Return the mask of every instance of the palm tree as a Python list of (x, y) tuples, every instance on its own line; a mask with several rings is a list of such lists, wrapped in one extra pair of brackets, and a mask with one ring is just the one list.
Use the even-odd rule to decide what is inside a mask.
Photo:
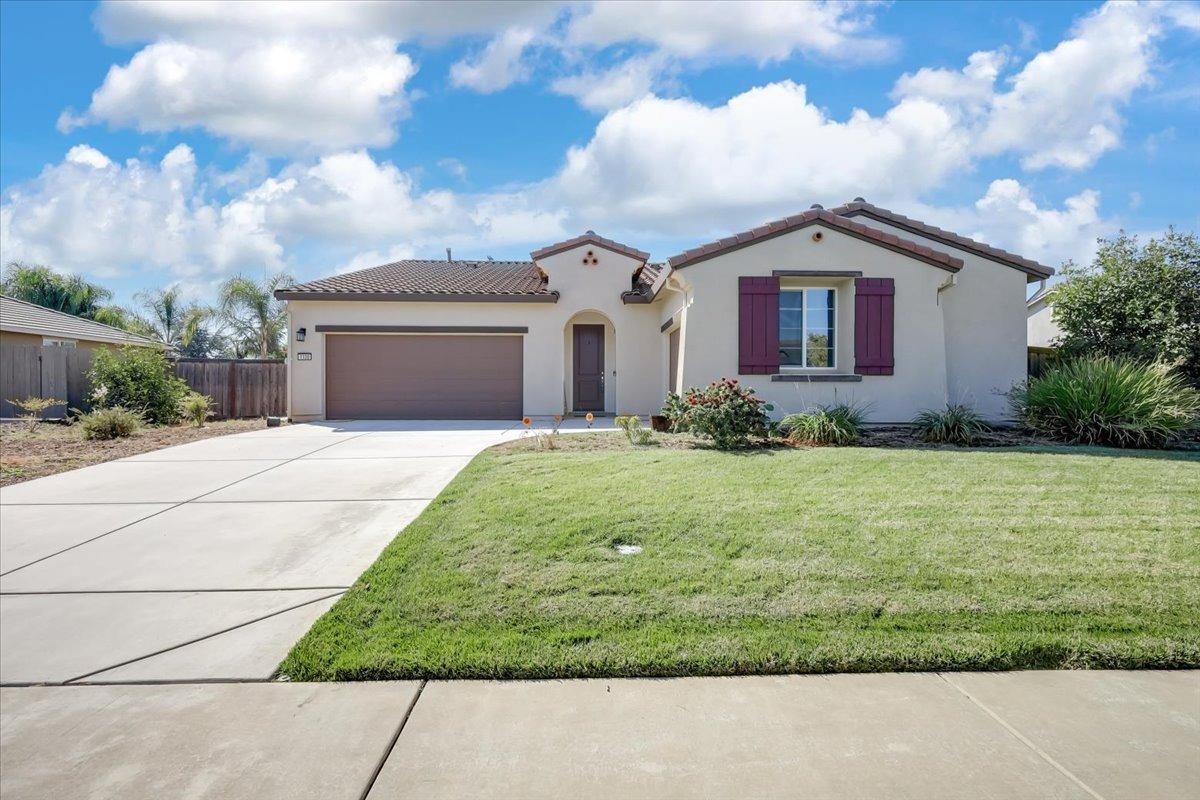
[(178, 288), (148, 290), (137, 293), (135, 298), (148, 315), (138, 319), (147, 334), (176, 350), (186, 349), (203, 324), (212, 315), (210, 310), (195, 303), (185, 303), (181, 298)]
[(236, 349), (246, 354), (256, 352), (258, 357), (263, 359), (282, 355), (285, 350), (285, 337), (287, 322), (285, 305), (274, 298), (274, 289), (294, 282), (290, 276), (280, 273), (261, 282), (242, 276), (236, 276), (224, 282), (219, 293), (219, 304), (221, 319), (230, 331)]
[(7, 265), (2, 283), (4, 295), (72, 315), (93, 319), (100, 310), (106, 307), (104, 303), (112, 297), (112, 292), (104, 287), (89, 282), (79, 275), (61, 275), (45, 265), (36, 265), (13, 261)]

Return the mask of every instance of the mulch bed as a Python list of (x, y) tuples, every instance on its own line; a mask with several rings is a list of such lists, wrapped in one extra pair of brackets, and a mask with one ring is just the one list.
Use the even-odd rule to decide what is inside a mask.
[(0, 423), (0, 487), (37, 478), (198, 440), (264, 428), (264, 419), (214, 420), (201, 428), (185, 425), (147, 428), (128, 438), (101, 441), (83, 439), (79, 426), (54, 423), (42, 423), (31, 433), (20, 423)]

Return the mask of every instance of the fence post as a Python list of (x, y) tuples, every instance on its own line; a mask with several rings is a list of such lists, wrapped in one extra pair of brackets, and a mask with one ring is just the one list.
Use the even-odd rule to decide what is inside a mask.
[(229, 361), (228, 392), (228, 413), (227, 415), (229, 419), (236, 419), (236, 382), (235, 378), (236, 360)]

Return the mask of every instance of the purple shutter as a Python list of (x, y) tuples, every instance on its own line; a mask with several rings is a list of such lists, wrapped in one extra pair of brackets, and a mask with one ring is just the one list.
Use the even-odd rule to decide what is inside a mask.
[(773, 374), (778, 372), (780, 360), (779, 355), (779, 279), (775, 277), (739, 277), (739, 374)]
[(894, 280), (890, 278), (857, 278), (855, 282), (855, 373), (862, 375), (892, 375), (894, 371)]

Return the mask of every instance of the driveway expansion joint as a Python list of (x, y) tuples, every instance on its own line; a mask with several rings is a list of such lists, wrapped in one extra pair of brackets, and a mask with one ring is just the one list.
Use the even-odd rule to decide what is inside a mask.
[(979, 700), (945, 674), (939, 671), (938, 676), (961, 694), (971, 703), (977, 707), (1001, 726), (1011, 735), (1032, 751), (1044, 761), (1096, 800), (1105, 800), (1105, 798), (1072, 772), (1056, 760), (993, 710)]
[(373, 788), (396, 746), (429, 680), (424, 678), (418, 686), (396, 730), (376, 765), (368, 782), (359, 796), (359, 800), (367, 800)]

